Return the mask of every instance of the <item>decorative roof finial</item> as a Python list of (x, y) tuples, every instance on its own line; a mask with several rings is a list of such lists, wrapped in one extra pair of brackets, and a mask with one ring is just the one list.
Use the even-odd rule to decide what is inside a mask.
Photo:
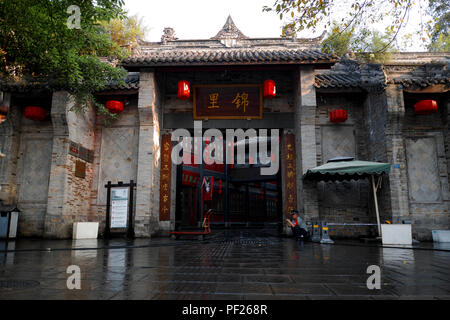
[(165, 27), (167, 28), (164, 28), (162, 37), (161, 38), (161, 42), (162, 44), (166, 44), (170, 41), (174, 41), (178, 39), (178, 38), (175, 37), (175, 33), (174, 29), (170, 27)]
[(211, 39), (223, 41), (223, 40), (236, 39), (242, 39), (249, 38), (243, 34), (236, 26), (233, 21), (231, 17), (231, 15), (229, 15), (226, 21), (226, 22), (222, 28), (216, 35), (216, 36), (211, 38)]

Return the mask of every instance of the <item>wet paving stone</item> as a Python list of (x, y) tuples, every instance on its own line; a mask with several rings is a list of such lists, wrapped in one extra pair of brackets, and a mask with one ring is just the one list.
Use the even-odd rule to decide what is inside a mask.
[(325, 296), (330, 296), (334, 294), (324, 286), (320, 284), (296, 284), (288, 286), (281, 284), (271, 284), (271, 288), (273, 289), (275, 295), (305, 295), (312, 296), (316, 295)]
[(292, 279), (288, 276), (276, 275), (263, 275), (259, 276), (255, 275), (250, 275), (252, 276), (246, 276), (244, 281), (251, 282), (274, 283), (293, 283)]
[[(259, 300), (364, 299), (450, 299), (450, 251), (417, 250), (375, 247), (360, 245), (341, 245), (338, 240), (334, 245), (324, 245), (313, 243), (300, 244), (292, 239), (279, 237), (272, 229), (254, 230), (218, 230), (206, 241), (171, 240), (166, 238), (137, 239), (132, 242), (119, 239), (108, 242), (102, 240), (82, 241), (18, 240), (15, 245), (16, 249), (34, 249), (29, 251), (0, 252), (0, 299), (121, 299), (242, 300), (255, 299)], [(366, 271), (369, 265), (379, 266), (381, 271), (381, 290), (369, 290), (365, 284), (369, 275)], [(81, 270), (81, 290), (67, 290), (68, 265), (78, 265)], [(34, 286), (11, 286), (7, 283), (26, 281), (30, 281)], [(44, 248), (55, 248), (59, 250), (40, 250)]]
[(272, 290), (268, 284), (248, 284), (250, 283), (238, 284), (222, 283), (217, 285), (216, 293), (223, 294), (264, 294), (273, 295)]

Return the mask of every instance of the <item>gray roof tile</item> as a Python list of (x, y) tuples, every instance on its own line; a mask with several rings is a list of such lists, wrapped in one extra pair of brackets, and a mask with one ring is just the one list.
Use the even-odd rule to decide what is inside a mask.
[(351, 87), (356, 88), (361, 86), (361, 75), (358, 73), (328, 73), (316, 74), (315, 79), (315, 88), (336, 88)]
[(222, 49), (214, 49), (209, 49), (188, 50), (178, 49), (160, 49), (148, 51), (138, 56), (128, 58), (122, 61), (122, 66), (127, 67), (138, 67), (167, 66), (211, 65), (230, 64), (235, 64), (237, 65), (245, 63), (260, 64), (291, 64), (314, 63), (322, 63), (331, 64), (338, 60), (337, 56), (333, 54), (326, 54), (319, 51), (312, 50), (290, 49), (252, 49), (244, 48)]

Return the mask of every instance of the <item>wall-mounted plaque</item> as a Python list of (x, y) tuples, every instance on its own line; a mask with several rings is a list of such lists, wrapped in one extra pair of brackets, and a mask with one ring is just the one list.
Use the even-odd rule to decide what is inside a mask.
[(193, 119), (262, 119), (262, 85), (243, 84), (241, 85), (203, 85), (193, 86)]
[(86, 175), (86, 164), (84, 161), (76, 160), (75, 165), (75, 177), (81, 178), (84, 179)]

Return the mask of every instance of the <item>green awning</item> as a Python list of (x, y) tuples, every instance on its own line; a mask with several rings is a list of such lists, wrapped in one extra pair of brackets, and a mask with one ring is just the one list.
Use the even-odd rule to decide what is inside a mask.
[(305, 179), (321, 181), (332, 181), (355, 180), (369, 178), (373, 175), (378, 176), (384, 174), (389, 174), (390, 170), (391, 164), (387, 163), (374, 162), (355, 160), (349, 161), (337, 161), (329, 162), (323, 165), (308, 170), (303, 177)]

